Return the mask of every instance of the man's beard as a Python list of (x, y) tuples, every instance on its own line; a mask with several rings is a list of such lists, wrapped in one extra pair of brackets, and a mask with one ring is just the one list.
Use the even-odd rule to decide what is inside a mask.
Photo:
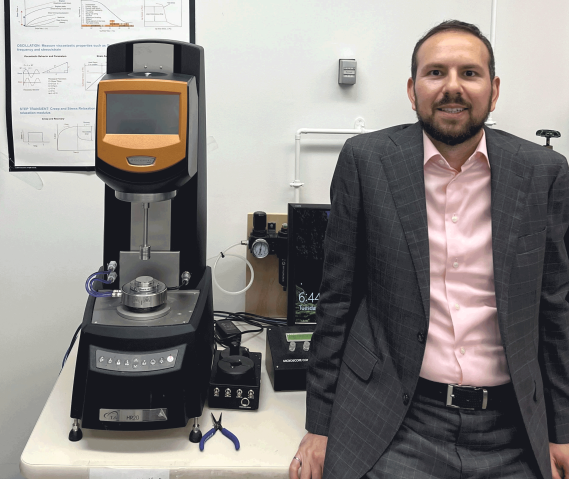
[(451, 129), (445, 130), (436, 125), (434, 119), (434, 114), (428, 117), (422, 117), (419, 112), (419, 108), (417, 108), (416, 113), (419, 122), (424, 131), (435, 140), (450, 146), (454, 146), (462, 143), (472, 138), (478, 134), (483, 127), (485, 122), (489, 115), (491, 106), (492, 94), (490, 97), (486, 114), (482, 117), (474, 118), (471, 114), (472, 110), (470, 105), (465, 102), (460, 95), (452, 98), (446, 93), (442, 100), (434, 108), (440, 108), (448, 104), (454, 104), (463, 106), (468, 108), (469, 117), (467, 122), (463, 127), (458, 130), (452, 131)]

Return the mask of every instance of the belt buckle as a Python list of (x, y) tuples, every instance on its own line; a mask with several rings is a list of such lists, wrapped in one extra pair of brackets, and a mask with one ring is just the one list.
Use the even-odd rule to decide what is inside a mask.
[(478, 391), (482, 391), (483, 397), (482, 405), (481, 409), (484, 410), (487, 408), (488, 396), (488, 391), (483, 388), (471, 386), (463, 386), (456, 384), (448, 384), (447, 387), (447, 397), (446, 406), (449, 407), (462, 409), (469, 410), (475, 410), (475, 408), (467, 408), (452, 404), (453, 399), (454, 397), (453, 392), (455, 387), (477, 390)]

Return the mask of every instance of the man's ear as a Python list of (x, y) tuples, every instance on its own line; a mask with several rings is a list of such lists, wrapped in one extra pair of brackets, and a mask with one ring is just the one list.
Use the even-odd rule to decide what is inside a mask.
[(412, 106), (412, 110), (416, 111), (416, 101), (414, 87), (414, 82), (412, 78), (409, 78), (407, 84), (407, 93)]
[(492, 112), (495, 110), (496, 104), (498, 100), (500, 88), (500, 79), (499, 77), (495, 77), (492, 82), (492, 96), (491, 100), (490, 111)]

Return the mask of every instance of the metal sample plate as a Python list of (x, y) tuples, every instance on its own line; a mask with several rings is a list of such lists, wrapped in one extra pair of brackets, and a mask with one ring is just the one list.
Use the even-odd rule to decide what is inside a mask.
[(171, 308), (166, 304), (164, 304), (157, 309), (149, 312), (136, 312), (128, 309), (122, 305), (117, 308), (117, 313), (122, 317), (129, 320), (140, 321), (146, 321), (160, 318), (167, 315)]
[(122, 304), (120, 298), (96, 298), (92, 318), (92, 323), (96, 324), (117, 326), (138, 327), (163, 326), (181, 324), (187, 324), (190, 320), (199, 297), (199, 291), (195, 290), (189, 290), (185, 291), (169, 291), (167, 299), (165, 303), (170, 309), (167, 315), (154, 319), (146, 319), (142, 318), (138, 320), (128, 319), (120, 316), (116, 309)]

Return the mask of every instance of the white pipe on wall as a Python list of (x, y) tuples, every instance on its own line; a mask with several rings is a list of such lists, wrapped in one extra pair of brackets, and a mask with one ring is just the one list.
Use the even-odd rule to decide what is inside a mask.
[[(490, 33), (490, 42), (493, 50), (495, 50), (496, 32), (496, 28), (497, 6), (497, 0), (492, 0), (491, 24)], [(484, 124), (489, 127), (494, 127), (496, 124), (492, 117), (492, 113), (490, 113), (488, 118)]]
[(492, 48), (495, 48), (496, 32), (496, 24), (497, 4), (497, 0), (492, 0), (492, 6), (491, 23), (490, 42), (492, 46)]
[(312, 134), (352, 134), (352, 135), (365, 133), (375, 131), (362, 128), (365, 124), (363, 119), (359, 118), (355, 121), (357, 128), (351, 129), (328, 129), (306, 128), (298, 129), (295, 135), (295, 180), (289, 185), (295, 188), (295, 203), (299, 203), (300, 199), (300, 188), (305, 184), (300, 181), (300, 162), (301, 140), (301, 135)]

